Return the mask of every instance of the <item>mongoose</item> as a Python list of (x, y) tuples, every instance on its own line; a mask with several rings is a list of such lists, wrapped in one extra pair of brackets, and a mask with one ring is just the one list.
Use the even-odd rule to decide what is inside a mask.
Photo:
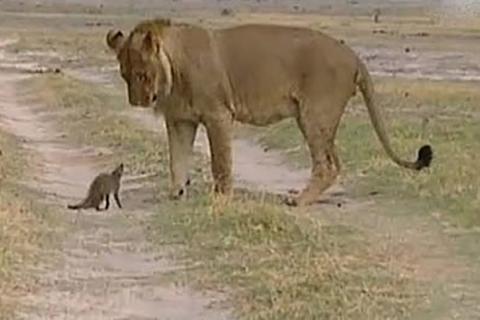
[(98, 211), (100, 211), (100, 205), (104, 199), (106, 203), (104, 210), (107, 210), (109, 207), (109, 196), (112, 192), (116, 202), (119, 208), (122, 208), (119, 197), (120, 180), (123, 173), (123, 162), (117, 168), (110, 173), (101, 173), (95, 177), (93, 181), (90, 185), (87, 196), (81, 203), (74, 205), (68, 205), (67, 207), (70, 209), (85, 209), (94, 208)]
[(378, 23), (380, 22), (380, 18), (381, 10), (377, 8), (373, 11), (373, 19), (374, 23)]

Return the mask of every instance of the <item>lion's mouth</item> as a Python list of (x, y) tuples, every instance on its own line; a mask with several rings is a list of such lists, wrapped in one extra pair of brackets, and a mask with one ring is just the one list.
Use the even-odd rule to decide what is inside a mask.
[(142, 102), (130, 102), (130, 104), (132, 107), (139, 108), (147, 108), (152, 106), (152, 103), (149, 101), (144, 101)]
[(131, 105), (135, 107), (140, 107), (147, 108), (152, 106), (157, 102), (158, 98), (157, 94), (155, 94), (150, 97), (146, 99), (144, 99), (139, 102), (131, 102)]

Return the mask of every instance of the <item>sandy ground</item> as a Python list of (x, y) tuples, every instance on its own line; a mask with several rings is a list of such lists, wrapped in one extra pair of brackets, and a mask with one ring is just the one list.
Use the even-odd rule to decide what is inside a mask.
[[(410, 52), (406, 52), (400, 48), (396, 48), (366, 47), (358, 46), (353, 49), (366, 61), (370, 71), (373, 75), (382, 76), (390, 76), (413, 79), (434, 80), (480, 81), (480, 62), (478, 54), (467, 52), (463, 50), (442, 52), (430, 50), (420, 50), (410, 49)], [(407, 43), (404, 48), (410, 48)]]

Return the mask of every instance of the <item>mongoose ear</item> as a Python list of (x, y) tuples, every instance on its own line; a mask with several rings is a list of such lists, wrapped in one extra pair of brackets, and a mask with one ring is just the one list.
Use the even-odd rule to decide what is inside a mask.
[(112, 174), (121, 174), (119, 175), (123, 174), (124, 169), (124, 165), (125, 164), (121, 163), (112, 171)]

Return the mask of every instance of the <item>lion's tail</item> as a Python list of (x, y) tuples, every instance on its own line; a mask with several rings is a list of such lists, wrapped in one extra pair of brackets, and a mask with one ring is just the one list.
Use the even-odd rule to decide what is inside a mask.
[(393, 150), (388, 137), (386, 131), (380, 110), (374, 100), (374, 89), (371, 77), (364, 63), (359, 58), (358, 72), (356, 82), (362, 94), (375, 130), (387, 154), (394, 162), (403, 167), (416, 170), (421, 170), (422, 168), (429, 167), (433, 157), (433, 152), (430, 145), (424, 145), (419, 149), (417, 159), (415, 162), (407, 161), (400, 158)]

